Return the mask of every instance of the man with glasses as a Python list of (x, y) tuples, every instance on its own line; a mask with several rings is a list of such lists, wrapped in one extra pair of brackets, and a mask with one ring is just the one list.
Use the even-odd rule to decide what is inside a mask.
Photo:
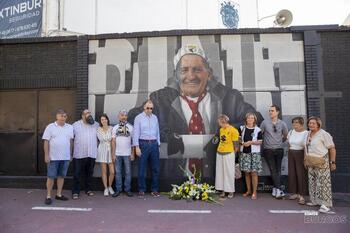
[(88, 109), (82, 110), (81, 120), (76, 121), (73, 125), (74, 133), (74, 147), (73, 158), (74, 176), (72, 193), (72, 197), (74, 200), (79, 198), (80, 190), (80, 185), (81, 175), (85, 176), (85, 193), (89, 196), (93, 196), (94, 194), (92, 191), (91, 183), (91, 179), (93, 174), (95, 162), (97, 155), (97, 133), (98, 123), (94, 121), (93, 116), (92, 118), (91, 113)]
[(52, 123), (47, 126), (42, 137), (44, 141), (44, 149), (45, 163), (47, 163), (47, 180), (46, 184), (47, 190), (47, 196), (45, 200), (45, 204), (49, 205), (52, 203), (51, 194), (53, 187), (54, 183), (54, 179), (57, 178), (57, 193), (55, 197), (56, 200), (66, 201), (69, 199), (62, 195), (62, 190), (64, 182), (65, 177), (68, 169), (71, 156), (73, 141), (73, 129), (72, 125), (66, 123), (67, 115), (63, 109), (59, 109), (56, 113), (56, 121)]
[(272, 196), (278, 199), (284, 197), (285, 193), (281, 189), (281, 165), (284, 154), (283, 143), (287, 139), (288, 129), (286, 123), (278, 118), (280, 112), (280, 108), (276, 105), (272, 105), (269, 109), (269, 113), (270, 119), (265, 119), (262, 123), (260, 127), (263, 133), (263, 154), (265, 158), (270, 171), (273, 183)]
[(139, 197), (144, 197), (146, 190), (146, 178), (147, 166), (149, 160), (151, 164), (151, 196), (157, 197), (160, 195), (158, 191), (159, 189), (158, 179), (159, 175), (159, 165), (160, 167), (159, 157), (160, 135), (158, 119), (157, 116), (152, 113), (153, 109), (153, 103), (150, 99), (144, 103), (143, 107), (144, 111), (136, 116), (134, 123), (133, 144), (136, 148), (136, 154), (139, 158), (138, 177), (138, 181)]

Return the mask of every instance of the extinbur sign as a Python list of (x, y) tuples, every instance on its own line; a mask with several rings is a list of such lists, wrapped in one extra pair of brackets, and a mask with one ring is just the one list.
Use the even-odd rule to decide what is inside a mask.
[(0, 39), (13, 38), (38, 37), (40, 37), (41, 33), (42, 23), (42, 18), (43, 0), (0, 0)]

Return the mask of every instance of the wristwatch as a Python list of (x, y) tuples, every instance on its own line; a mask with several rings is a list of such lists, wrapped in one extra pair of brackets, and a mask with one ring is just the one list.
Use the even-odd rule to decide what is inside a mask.
[(336, 162), (334, 161), (329, 161), (330, 164), (336, 164)]

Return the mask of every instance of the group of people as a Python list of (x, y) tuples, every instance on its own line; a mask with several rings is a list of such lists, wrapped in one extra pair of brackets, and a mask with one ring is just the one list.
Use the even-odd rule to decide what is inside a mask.
[[(54, 199), (65, 201), (69, 199), (61, 193), (69, 165), (72, 160), (74, 174), (73, 178), (72, 199), (79, 199), (82, 178), (84, 177), (84, 188), (85, 192), (89, 197), (94, 195), (91, 185), (95, 162), (100, 163), (102, 180), (104, 187), (104, 196), (109, 196), (118, 197), (123, 189), (128, 197), (132, 197), (131, 186), (131, 161), (135, 160), (135, 155), (139, 157), (138, 186), (139, 192), (138, 196), (144, 196), (146, 189), (146, 174), (148, 163), (150, 160), (152, 174), (151, 195), (155, 197), (159, 196), (158, 180), (159, 172), (159, 149), (160, 141), (158, 120), (156, 115), (152, 114), (153, 104), (151, 101), (146, 101), (144, 105), (144, 111), (135, 118), (134, 125), (131, 125), (127, 120), (128, 111), (122, 110), (118, 113), (119, 123), (112, 127), (106, 114), (102, 114), (96, 123), (88, 109), (86, 109), (81, 113), (81, 119), (77, 121), (72, 125), (66, 123), (67, 113), (61, 109), (57, 110), (56, 115), (56, 121), (48, 125), (43, 133), (45, 161), (47, 164), (47, 196), (45, 200), (45, 204), (50, 205), (52, 202), (52, 190), (54, 183), (54, 179), (57, 178), (57, 193)], [(112, 184), (115, 177), (115, 188), (113, 189)], [(124, 189), (123, 188), (123, 175), (124, 177)]]
[[(165, 161), (167, 172), (177, 178), (182, 176), (179, 166), (184, 167), (191, 173), (194, 167), (200, 168), (203, 176), (207, 177), (216, 174), (215, 183), (216, 189), (222, 192), (221, 197), (233, 198), (235, 190), (235, 161), (238, 150), (240, 168), (245, 174), (247, 190), (243, 195), (257, 200), (258, 173), (262, 170), (261, 156), (264, 156), (271, 173), (273, 184), (272, 195), (277, 198), (283, 198), (285, 194), (281, 187), (281, 165), (284, 153), (284, 141), (289, 143), (288, 157), (289, 161), (289, 192), (294, 193), (289, 198), (296, 199), (301, 204), (305, 203), (305, 196), (310, 193), (310, 205), (320, 205), (320, 211), (329, 212), (332, 202), (330, 171), (336, 170), (335, 159), (336, 154), (332, 137), (325, 131), (321, 129), (322, 123), (318, 117), (308, 118), (308, 131), (304, 130), (304, 121), (302, 117), (293, 118), (293, 129), (288, 131), (287, 124), (279, 119), (280, 108), (273, 104), (269, 109), (269, 119), (264, 120), (261, 114), (250, 104), (244, 101), (243, 95), (237, 90), (223, 85), (215, 75), (208, 58), (201, 47), (195, 44), (188, 44), (179, 49), (174, 58), (174, 76), (167, 81), (167, 86), (150, 94), (149, 99), (142, 106), (131, 109), (129, 113), (123, 109), (118, 114), (119, 122), (115, 127), (110, 126), (108, 116), (104, 114), (95, 122), (88, 109), (83, 111), (80, 120), (71, 125), (66, 123), (67, 114), (62, 110), (57, 111), (55, 122), (47, 126), (43, 136), (44, 142), (45, 160), (48, 165), (47, 193), (46, 204), (52, 204), (51, 193), (54, 180), (57, 176), (57, 200), (68, 200), (62, 193), (64, 180), (72, 154), (74, 177), (72, 199), (79, 199), (81, 176), (85, 177), (84, 188), (87, 195), (94, 195), (91, 186), (91, 179), (94, 169), (95, 162), (100, 163), (105, 196), (111, 195), (117, 197), (122, 190), (122, 171), (124, 167), (124, 190), (128, 196), (132, 196), (130, 187), (131, 179), (131, 171), (130, 162), (138, 156), (138, 190), (141, 197), (145, 195), (146, 187), (146, 172), (150, 161), (152, 178), (151, 193), (155, 197), (159, 196), (158, 180), (160, 169), (159, 148), (162, 143), (168, 157), (179, 158), (185, 153), (186, 142), (181, 135), (211, 135), (216, 133), (219, 127), (218, 145), (209, 144), (203, 148), (207, 156), (199, 156), (183, 159), (170, 159)], [(322, 162), (322, 166), (309, 166), (305, 168), (304, 158), (311, 158), (315, 161)], [(207, 166), (211, 161), (211, 155), (216, 153), (216, 166)], [(111, 186), (115, 178), (115, 189)], [(245, 122), (242, 126), (234, 128), (239, 125)]]
[[(224, 197), (233, 198), (235, 190), (235, 155), (239, 154), (239, 163), (241, 171), (245, 173), (246, 189), (248, 190), (242, 195), (245, 197), (251, 196), (253, 200), (257, 199), (258, 173), (262, 171), (262, 163), (261, 156), (264, 156), (270, 171), (273, 185), (272, 192), (272, 196), (277, 199), (281, 199), (286, 195), (281, 187), (281, 166), (284, 153), (283, 144), (288, 142), (288, 190), (290, 200), (297, 200), (300, 205), (319, 206), (319, 211), (325, 213), (334, 213), (331, 211), (332, 203), (331, 180), (330, 172), (336, 170), (336, 152), (334, 143), (332, 137), (329, 133), (322, 129), (322, 122), (320, 118), (316, 117), (310, 117), (307, 122), (308, 131), (304, 129), (304, 119), (301, 117), (296, 117), (292, 119), (292, 129), (288, 131), (287, 124), (278, 118), (280, 110), (278, 106), (272, 105), (269, 109), (269, 119), (265, 119), (258, 128), (257, 123), (257, 116), (253, 113), (246, 113), (244, 124), (237, 129), (233, 126), (229, 124), (229, 118), (225, 115), (221, 115), (218, 120), (220, 127), (219, 143), (216, 158), (216, 167), (215, 188), (221, 192), (220, 197)], [(304, 201), (306, 195), (309, 195), (309, 202)]]

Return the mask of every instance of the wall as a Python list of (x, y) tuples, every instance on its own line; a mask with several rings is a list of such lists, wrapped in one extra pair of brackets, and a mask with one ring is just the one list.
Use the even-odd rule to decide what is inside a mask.
[[(154, 112), (159, 117), (161, 132), (161, 179), (171, 179), (184, 177), (178, 165), (187, 168), (192, 158), (200, 159), (199, 165), (205, 178), (213, 180), (215, 173), (215, 151), (208, 150), (208, 144), (218, 128), (216, 121), (219, 114), (223, 113), (228, 115), (231, 119), (231, 123), (238, 127), (243, 123), (244, 115), (250, 111), (257, 111), (261, 116), (260, 120), (268, 117), (268, 108), (272, 103), (281, 106), (282, 119), (290, 125), (291, 119), (296, 116), (306, 117), (304, 46), (301, 33), (258, 33), (226, 35), (208, 33), (204, 35), (187, 35), (114, 39), (106, 36), (102, 39), (90, 39), (89, 44), (89, 107), (96, 117), (107, 112), (113, 125), (118, 122), (117, 117), (118, 111), (125, 109), (129, 110), (129, 119), (132, 124), (135, 115), (141, 111), (143, 102), (149, 97), (154, 101), (155, 107)], [(188, 45), (193, 45), (203, 50), (213, 71), (213, 82), (207, 82), (207, 96), (212, 99), (204, 104), (206, 110), (201, 112), (204, 123), (204, 129), (202, 135), (191, 135), (188, 129), (189, 117), (186, 118), (187, 105), (182, 103), (178, 93), (183, 89), (179, 89), (174, 74), (174, 57), (179, 50)], [(287, 156), (284, 156), (282, 168), (282, 174), (287, 176)], [(264, 160), (261, 176), (269, 176), (269, 171)], [(174, 139), (173, 133), (181, 136), (180, 140)], [(134, 177), (138, 176), (135, 168)], [(244, 97), (244, 101), (236, 101)]]
[[(79, 118), (80, 111), (88, 106), (97, 114), (107, 111), (113, 123), (117, 122), (116, 114), (120, 108), (134, 109), (137, 113), (138, 107), (148, 95), (164, 89), (173, 75), (173, 57), (177, 50), (186, 43), (199, 44), (210, 59), (217, 80), (224, 84), (223, 90), (238, 90), (244, 97), (245, 101), (251, 105), (266, 118), (268, 106), (273, 102), (282, 105), (282, 118), (290, 125), (290, 119), (296, 115), (308, 116), (319, 115), (324, 120), (325, 129), (333, 135), (337, 150), (337, 172), (333, 173), (333, 192), (350, 192), (348, 182), (350, 162), (347, 151), (346, 134), (348, 130), (347, 117), (349, 110), (349, 79), (350, 67), (349, 50), (350, 32), (347, 28), (308, 27), (298, 28), (258, 30), (254, 29), (236, 30), (211, 30), (156, 32), (73, 37), (9, 40), (0, 40), (0, 93), (1, 108), (8, 105), (12, 115), (22, 115), (27, 123), (32, 114), (34, 119), (38, 113), (31, 112), (31, 106), (15, 104), (4, 104), (5, 97), (14, 94), (18, 100), (24, 94), (40, 96), (41, 92), (49, 94), (61, 90), (73, 90), (75, 98), (75, 119)], [(17, 175), (40, 175), (45, 173), (38, 172), (38, 152), (41, 148), (36, 148), (29, 157), (22, 144), (29, 145), (21, 142), (21, 147), (13, 146), (14, 150), (4, 153), (5, 144), (0, 147), (2, 161), (11, 162), (4, 167), (13, 167), (11, 173), (16, 184), (21, 185), (24, 181)], [(162, 173), (166, 177), (161, 183), (163, 189), (168, 187), (171, 181), (166, 169), (175, 169), (171, 164), (175, 161), (185, 162), (184, 153), (169, 156), (163, 140), (162, 147)], [(5, 118), (9, 113), (1, 109), (0, 116), (1, 127), (0, 134), (14, 133)], [(19, 135), (10, 140), (13, 145), (17, 145), (19, 140), (29, 135), (19, 129)], [(265, 166), (262, 174), (260, 188), (269, 183), (265, 178), (268, 173)], [(287, 173), (285, 159), (282, 173)], [(137, 164), (135, 162), (133, 172), (135, 178)], [(39, 131), (33, 129), (32, 133), (38, 135)], [(1, 167), (1, 175), (7, 175)], [(205, 157), (206, 153), (202, 152), (198, 155)], [(207, 175), (212, 178), (212, 169)], [(209, 160), (208, 167), (214, 163)], [(32, 180), (31, 187), (36, 182)]]

